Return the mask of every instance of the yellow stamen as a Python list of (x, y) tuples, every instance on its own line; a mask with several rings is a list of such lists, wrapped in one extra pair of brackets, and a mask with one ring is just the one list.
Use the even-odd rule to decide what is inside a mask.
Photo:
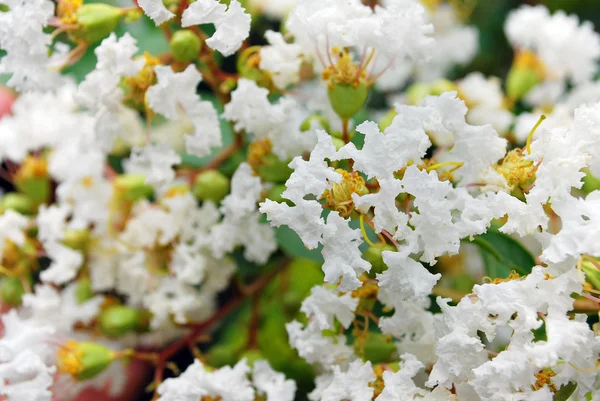
[(462, 162), (458, 162), (450, 161), (448, 162), (438, 163), (431, 166), (427, 167), (427, 172), (430, 172), (437, 169), (448, 166), (455, 166), (455, 168), (451, 169), (450, 172), (454, 172), (465, 164)]
[(526, 149), (529, 155), (530, 153), (531, 155), (531, 150), (530, 148), (533, 137), (537, 129), (546, 118), (547, 117), (543, 114), (542, 114), (538, 121), (534, 126), (530, 132), (527, 138), (526, 145)]
[(380, 233), (379, 235), (378, 233), (378, 237), (381, 242), (377, 244), (372, 242), (369, 238), (366, 231), (364, 223), (364, 215), (360, 214), (359, 220), (360, 222), (360, 226), (362, 235), (365, 240), (365, 242), (371, 246), (377, 248), (383, 248), (385, 245), (385, 240)]
[(57, 365), (59, 373), (64, 373), (72, 375), (76, 375), (82, 372), (84, 368), (81, 358), (83, 357), (83, 351), (79, 347), (77, 342), (73, 340), (69, 340), (59, 348), (57, 356)]

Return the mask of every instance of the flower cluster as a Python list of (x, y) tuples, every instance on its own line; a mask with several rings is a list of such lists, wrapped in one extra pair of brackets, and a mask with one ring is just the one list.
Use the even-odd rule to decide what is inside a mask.
[[(0, 291), (3, 333), (0, 339), (0, 398), (10, 401), (82, 398), (91, 387), (130, 400), (132, 361), (150, 365), (156, 373), (147, 388), (157, 401), (397, 401), (420, 400), (503, 401), (600, 400), (600, 84), (594, 81), (600, 71), (600, 36), (591, 24), (565, 12), (525, 5), (509, 12), (503, 28), (515, 55), (505, 78), (460, 72), (477, 55), (479, 31), (469, 23), (470, 2), (431, 0), (300, 0), (292, 1), (146, 0), (87, 3), (83, 0), (0, 0), (0, 71), (14, 90), (7, 113), (0, 107)], [(185, 367), (177, 357), (185, 349), (194, 362)], [(161, 39), (160, 50), (147, 45), (150, 34)]]

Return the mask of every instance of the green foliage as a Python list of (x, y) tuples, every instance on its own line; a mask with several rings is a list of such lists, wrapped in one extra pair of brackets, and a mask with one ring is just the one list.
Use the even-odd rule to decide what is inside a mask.
[(577, 383), (571, 382), (569, 382), (569, 383), (560, 387), (553, 397), (553, 401), (567, 401), (575, 391), (577, 388)]
[(491, 231), (475, 237), (471, 242), (478, 246), (484, 261), (486, 273), (490, 278), (506, 278), (513, 270), (521, 275), (529, 274), (536, 264), (534, 258), (528, 250), (517, 241), (505, 234), (495, 231)]

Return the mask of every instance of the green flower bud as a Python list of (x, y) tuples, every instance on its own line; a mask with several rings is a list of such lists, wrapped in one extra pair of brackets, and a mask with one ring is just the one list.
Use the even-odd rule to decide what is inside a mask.
[(194, 181), (193, 189), (192, 190), (194, 194), (199, 200), (206, 201), (212, 201), (216, 203), (220, 202), (229, 192), (230, 188), (230, 182), (229, 178), (217, 170), (207, 170), (197, 175)]
[(78, 250), (86, 250), (89, 243), (90, 237), (90, 232), (86, 228), (81, 230), (66, 230), (62, 242), (63, 244), (73, 249)]
[(3, 304), (13, 307), (21, 306), (22, 301), (22, 297), (25, 292), (21, 279), (18, 277), (5, 277), (0, 283), (0, 298)]
[(21, 165), (15, 177), (14, 183), (19, 192), (24, 194), (36, 205), (48, 202), (50, 198), (50, 179), (47, 170), (47, 162), (45, 158), (37, 156), (27, 156)]
[[(586, 276), (586, 281), (592, 285), (596, 290), (600, 290), (600, 271), (592, 262), (588, 260), (584, 260), (584, 261), (581, 265), (582, 269)], [(597, 263), (600, 263), (598, 260)]]
[(170, 42), (170, 49), (174, 59), (181, 62), (191, 62), (197, 59), (201, 49), (202, 43), (199, 37), (195, 33), (190, 30), (185, 29), (175, 32), (173, 35)]
[(106, 335), (112, 337), (118, 337), (135, 330), (137, 324), (140, 317), (139, 311), (133, 308), (121, 305), (117, 305), (108, 308), (102, 311), (99, 317), (99, 323), (101, 331)]
[[(382, 363), (388, 361), (396, 352), (396, 346), (389, 336), (384, 335), (380, 333), (375, 333), (371, 332), (366, 340), (364, 344), (364, 358), (374, 363)], [(356, 348), (358, 345), (358, 340), (355, 344)]]
[(407, 98), (408, 104), (413, 105), (417, 105), (429, 95), (430, 87), (428, 84), (422, 83), (415, 83), (408, 88), (406, 92), (406, 96)]
[(91, 299), (95, 295), (92, 289), (91, 282), (89, 278), (81, 278), (77, 283), (75, 290), (75, 297), (78, 304), (82, 304)]
[(309, 116), (301, 123), (300, 128), (301, 131), (304, 132), (311, 130), (312, 124), (315, 120), (325, 131), (330, 132), (330, 124), (327, 118), (320, 114), (313, 114)]
[(528, 69), (518, 69), (513, 67), (510, 70), (507, 77), (506, 86), (507, 94), (511, 100), (515, 101), (522, 98), (535, 86), (540, 82), (540, 80), (536, 71)]
[(122, 18), (129, 13), (123, 9), (106, 4), (100, 3), (94, 3), (92, 4), (84, 4), (77, 10), (76, 19), (76, 23), (82, 28), (72, 32), (73, 36), (77, 39), (89, 44), (98, 42), (109, 36), (116, 28)]
[(60, 347), (57, 357), (57, 366), (59, 372), (69, 374), (78, 380), (84, 381), (93, 378), (105, 370), (116, 358), (115, 353), (110, 349), (102, 345), (89, 342), (83, 342), (79, 343), (70, 339)]
[(361, 79), (356, 86), (352, 84), (348, 84), (330, 83), (328, 90), (328, 96), (333, 109), (342, 120), (348, 120), (361, 110), (366, 103), (369, 93), (369, 86), (365, 80)]
[(429, 93), (427, 94), (434, 96), (438, 96), (446, 92), (456, 91), (457, 89), (456, 84), (449, 80), (445, 79), (439, 79), (430, 84)]
[(381, 120), (379, 124), (380, 130), (383, 131), (391, 125), (394, 119), (397, 115), (398, 114), (394, 107), (381, 119)]
[(139, 174), (125, 174), (116, 177), (113, 183), (116, 196), (120, 199), (134, 202), (145, 198), (147, 199), (152, 197), (154, 192), (152, 186), (146, 184), (146, 176)]
[(284, 202), (293, 207), (293, 203), (289, 200), (286, 199), (282, 197), (282, 193), (286, 190), (286, 188), (284, 184), (274, 185), (267, 193), (267, 198), (274, 201), (279, 203)]
[(374, 278), (376, 274), (380, 274), (387, 270), (387, 266), (384, 264), (382, 253), (385, 251), (396, 251), (396, 248), (391, 245), (387, 244), (381, 248), (373, 247), (369, 247), (365, 252), (363, 256), (365, 260), (371, 263), (371, 269), (368, 275)]
[(336, 148), (336, 150), (340, 150), (344, 145), (345, 147), (345, 142), (341, 139), (340, 138), (332, 137), (332, 142), (333, 144)]
[(289, 161), (281, 161), (277, 156), (272, 153), (264, 155), (259, 165), (254, 168), (256, 172), (264, 181), (275, 182), (285, 182), (290, 176), (293, 171), (292, 169), (288, 167)]
[(35, 205), (30, 198), (26, 195), (20, 193), (16, 193), (12, 192), (4, 195), (0, 200), (0, 212), (4, 213), (4, 212), (8, 210), (12, 210), (24, 215), (29, 215), (34, 214), (36, 209)]

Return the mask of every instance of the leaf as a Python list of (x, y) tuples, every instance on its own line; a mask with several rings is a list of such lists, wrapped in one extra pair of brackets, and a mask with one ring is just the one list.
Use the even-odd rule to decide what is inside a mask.
[(572, 394), (574, 393), (577, 388), (577, 383), (571, 382), (568, 383), (568, 384), (561, 386), (559, 390), (555, 393), (553, 397), (553, 401), (567, 401)]
[(536, 263), (532, 254), (517, 241), (508, 235), (495, 231), (490, 231), (474, 238), (471, 242), (479, 247), (484, 262), (487, 275), (492, 278), (506, 278), (513, 270), (522, 275), (529, 274)]
[(307, 258), (322, 263), (323, 259), (321, 253), (322, 246), (311, 250), (307, 249), (302, 241), (295, 232), (286, 226), (282, 226), (275, 229), (276, 233), (276, 239), (278, 244), (288, 256), (295, 258)]

